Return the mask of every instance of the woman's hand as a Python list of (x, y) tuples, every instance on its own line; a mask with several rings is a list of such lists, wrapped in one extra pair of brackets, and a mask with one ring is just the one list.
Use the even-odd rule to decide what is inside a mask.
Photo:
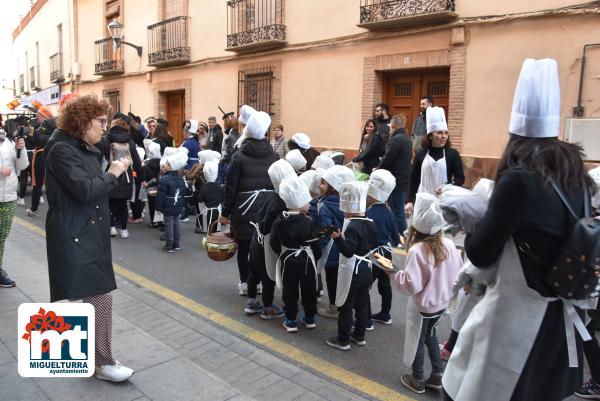
[(110, 166), (108, 170), (108, 173), (110, 173), (117, 177), (121, 176), (129, 167), (131, 163), (129, 159), (127, 158), (121, 158), (121, 159), (113, 161)]
[(11, 175), (12, 169), (8, 166), (2, 166), (0, 169), (0, 171), (4, 177), (9, 177)]
[(407, 217), (408, 217), (412, 216), (413, 212), (413, 206), (414, 206), (412, 202), (409, 202), (405, 204), (405, 213)]
[(220, 222), (218, 223), (230, 225), (231, 224), (230, 219), (222, 215), (220, 215), (218, 221)]
[(342, 233), (340, 229), (338, 227), (338, 229), (332, 232), (331, 237), (332, 239), (336, 239), (342, 236)]
[(19, 138), (16, 143), (16, 144), (15, 148), (18, 150), (24, 149), (25, 147), (25, 142), (23, 138)]

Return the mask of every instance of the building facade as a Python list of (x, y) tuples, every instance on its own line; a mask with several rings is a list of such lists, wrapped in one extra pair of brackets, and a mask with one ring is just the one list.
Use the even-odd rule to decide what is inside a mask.
[[(34, 59), (39, 61), (37, 72), (40, 91), (58, 83), (62, 92), (96, 93), (110, 101), (114, 110), (169, 119), (175, 136), (181, 139), (181, 123), (189, 117), (204, 121), (210, 115), (220, 116), (219, 108), (236, 112), (243, 103), (270, 112), (274, 121), (282, 123), (288, 136), (300, 131), (310, 135), (316, 148), (339, 149), (355, 155), (364, 123), (372, 114), (374, 105), (382, 101), (391, 105), (391, 113), (405, 115), (408, 130), (417, 114), (420, 96), (432, 95), (436, 104), (446, 108), (451, 141), (461, 152), (471, 175), (490, 176), (509, 136), (507, 132), (514, 88), (523, 59), (552, 57), (558, 60), (562, 95), (561, 117), (565, 128), (572, 116), (594, 120), (600, 113), (600, 47), (586, 46), (585, 69), (581, 76), (584, 46), (600, 41), (600, 3), (563, 0), (499, 1), (451, 0), (209, 0), (37, 0), (35, 16), (21, 23), (13, 35), (19, 73), (14, 79), (29, 78)], [(116, 50), (106, 25), (116, 19), (125, 27), (122, 39), (142, 49), (123, 44)], [(56, 54), (61, 54), (60, 74), (55, 66)], [(36, 91), (25, 79), (26, 92)], [(59, 74), (64, 81), (52, 80)]]

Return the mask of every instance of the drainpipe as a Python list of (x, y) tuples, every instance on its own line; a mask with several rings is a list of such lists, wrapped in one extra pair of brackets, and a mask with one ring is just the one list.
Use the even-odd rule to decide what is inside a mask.
[(584, 108), (582, 105), (582, 101), (583, 81), (584, 73), (586, 58), (586, 51), (588, 47), (600, 47), (600, 43), (595, 43), (593, 44), (588, 44), (584, 45), (583, 50), (581, 61), (581, 67), (579, 84), (578, 99), (577, 106), (573, 108), (573, 117), (584, 117)]

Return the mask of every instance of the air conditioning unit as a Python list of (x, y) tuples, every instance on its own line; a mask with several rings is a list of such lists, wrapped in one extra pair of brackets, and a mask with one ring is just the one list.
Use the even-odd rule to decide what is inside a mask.
[(578, 143), (582, 145), (585, 153), (585, 157), (587, 161), (600, 161), (600, 118), (567, 118), (565, 124), (565, 135), (566, 141), (573, 143)]

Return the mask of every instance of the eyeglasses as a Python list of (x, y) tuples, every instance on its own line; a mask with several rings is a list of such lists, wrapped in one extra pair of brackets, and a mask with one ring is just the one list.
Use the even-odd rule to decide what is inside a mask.
[(93, 118), (97, 121), (103, 126), (107, 126), (107, 119), (105, 118)]

